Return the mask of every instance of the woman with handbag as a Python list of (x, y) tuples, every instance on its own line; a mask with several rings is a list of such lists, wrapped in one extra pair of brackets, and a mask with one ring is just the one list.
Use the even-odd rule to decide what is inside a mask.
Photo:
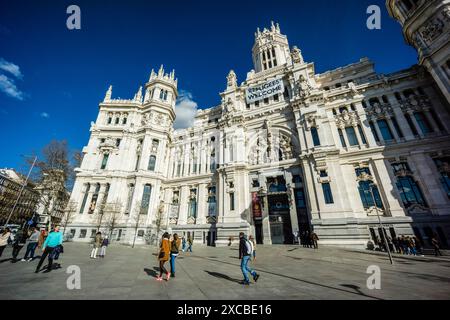
[(170, 239), (169, 233), (165, 232), (162, 237), (162, 239), (158, 256), (159, 261), (160, 275), (155, 279), (158, 281), (163, 281), (162, 277), (163, 273), (166, 273), (166, 279), (168, 282), (170, 278), (170, 274), (163, 265), (169, 260), (170, 252), (170, 244), (169, 237)]

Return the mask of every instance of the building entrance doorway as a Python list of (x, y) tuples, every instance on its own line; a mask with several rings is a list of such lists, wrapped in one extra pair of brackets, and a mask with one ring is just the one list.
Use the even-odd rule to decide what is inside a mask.
[(291, 221), (290, 216), (289, 203), (288, 198), (286, 193), (279, 193), (275, 194), (268, 194), (269, 213), (269, 217), (271, 236), (272, 244), (292, 244), (293, 238)]
[(207, 241), (207, 246), (215, 246), (216, 236), (216, 231), (208, 231), (206, 239)]
[(255, 239), (257, 244), (263, 244), (263, 234), (262, 221), (258, 220), (260, 221), (255, 221)]

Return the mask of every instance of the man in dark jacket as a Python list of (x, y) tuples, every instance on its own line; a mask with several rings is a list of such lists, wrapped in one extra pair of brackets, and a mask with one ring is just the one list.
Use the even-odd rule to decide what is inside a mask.
[(240, 242), (239, 243), (239, 259), (241, 259), (241, 270), (243, 274), (244, 278), (244, 280), (240, 283), (245, 285), (249, 285), (250, 283), (247, 273), (250, 273), (252, 276), (254, 281), (257, 282), (259, 275), (253, 270), (248, 267), (248, 263), (251, 258), (253, 249), (251, 242), (247, 240), (245, 235), (242, 231), (239, 235)]

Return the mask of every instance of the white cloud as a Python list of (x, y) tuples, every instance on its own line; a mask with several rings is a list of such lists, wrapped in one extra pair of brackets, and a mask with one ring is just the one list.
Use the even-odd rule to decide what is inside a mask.
[(0, 69), (4, 71), (8, 72), (18, 79), (22, 79), (23, 77), (23, 75), (20, 70), (20, 67), (13, 63), (7, 61), (2, 58), (0, 58)]
[(39, 115), (44, 118), (49, 118), (50, 116), (47, 112), (43, 112)]
[(23, 100), (24, 98), (24, 93), (18, 89), (14, 82), (14, 80), (2, 74), (0, 74), (0, 91), (2, 91), (9, 96), (10, 96), (19, 100)]
[[(19, 100), (24, 100), (25, 95), (21, 90), (17, 88), (14, 78), (21, 80), (23, 79), (23, 75), (20, 70), (20, 67), (13, 63), (7, 61), (0, 57), (0, 91), (4, 92), (8, 96), (15, 98)], [(7, 74), (13, 75), (12, 77), (8, 75)]]
[(184, 129), (194, 125), (194, 118), (197, 112), (198, 107), (197, 102), (193, 101), (191, 93), (180, 89), (180, 94), (177, 101), (175, 108), (176, 119), (174, 123), (174, 129)]

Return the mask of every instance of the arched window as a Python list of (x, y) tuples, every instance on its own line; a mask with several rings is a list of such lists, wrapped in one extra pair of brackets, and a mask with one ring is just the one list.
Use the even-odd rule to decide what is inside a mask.
[(151, 185), (149, 184), (145, 184), (144, 186), (141, 204), (140, 213), (141, 214), (147, 214), (149, 209), (151, 192)]
[(90, 183), (88, 183), (86, 184), (86, 188), (85, 190), (83, 199), (82, 204), (80, 208), (79, 214), (80, 213), (81, 215), (84, 211), (85, 206), (87, 201), (88, 193), (90, 189)]
[(103, 157), (101, 165), (101, 169), (104, 170), (106, 168), (109, 157), (109, 154), (107, 153), (103, 155)]
[(373, 207), (377, 207), (383, 209), (383, 205), (379, 191), (377, 186), (373, 184), (373, 182), (370, 177), (371, 175), (370, 169), (366, 167), (362, 168), (356, 168), (355, 171), (356, 175), (360, 181), (358, 183), (358, 189), (363, 206), (366, 209)]
[(88, 214), (92, 214), (94, 211), (96, 206), (99, 193), (100, 189), (100, 184), (98, 183), (97, 182), (96, 187), (94, 193), (91, 199), (91, 201), (89, 207)]

